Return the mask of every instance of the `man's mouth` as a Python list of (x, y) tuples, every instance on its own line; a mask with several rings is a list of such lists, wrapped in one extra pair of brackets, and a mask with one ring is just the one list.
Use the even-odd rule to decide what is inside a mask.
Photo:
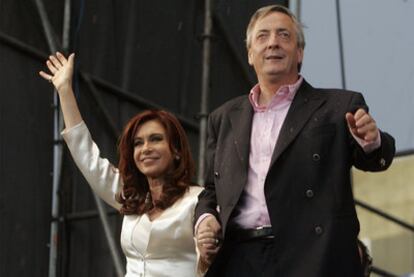
[(264, 58), (267, 60), (280, 60), (284, 58), (284, 56), (282, 55), (269, 55)]

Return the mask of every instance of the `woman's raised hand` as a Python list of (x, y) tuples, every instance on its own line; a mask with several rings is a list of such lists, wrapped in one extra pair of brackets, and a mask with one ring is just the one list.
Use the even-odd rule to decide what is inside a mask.
[(44, 71), (40, 71), (39, 74), (41, 77), (50, 82), (54, 85), (58, 92), (59, 97), (64, 120), (66, 128), (70, 128), (76, 125), (82, 121), (82, 119), (72, 88), (72, 81), (74, 62), (74, 54), (72, 54), (66, 59), (61, 53), (57, 52), (56, 55), (51, 55), (46, 62), (46, 64), (50, 72), (51, 73), (45, 73)]
[(75, 56), (73, 52), (67, 59), (64, 55), (57, 51), (56, 55), (51, 55), (46, 62), (46, 64), (50, 72), (50, 74), (40, 70), (39, 75), (46, 80), (52, 83), (59, 92), (67, 88), (71, 88), (72, 84), (72, 80), (74, 63), (74, 58)]

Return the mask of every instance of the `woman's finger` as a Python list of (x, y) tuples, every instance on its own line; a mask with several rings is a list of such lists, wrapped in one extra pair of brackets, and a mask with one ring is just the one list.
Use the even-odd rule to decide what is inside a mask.
[(213, 249), (207, 249), (205, 252), (207, 256), (210, 256), (210, 258), (216, 254), (217, 254), (217, 253), (220, 248), (221, 247), (216, 247)]
[(46, 64), (48, 68), (53, 75), (55, 75), (58, 70), (52, 63), (49, 59), (47, 62), (46, 60)]
[(52, 54), (49, 58), (49, 59), (53, 64), (55, 68), (60, 69), (62, 66), (61, 62), (54, 56)]
[(67, 62), (67, 60), (64, 55), (59, 52), (56, 52), (56, 56), (59, 61), (61, 64), (62, 65), (66, 64)]
[(53, 76), (48, 74), (43, 71), (40, 71), (39, 74), (41, 77), (48, 81), (51, 81), (53, 77)]
[(75, 53), (73, 53), (69, 55), (68, 60), (69, 64), (73, 65), (75, 56)]

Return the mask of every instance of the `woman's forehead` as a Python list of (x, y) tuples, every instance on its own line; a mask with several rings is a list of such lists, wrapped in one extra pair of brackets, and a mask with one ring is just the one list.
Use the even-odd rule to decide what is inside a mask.
[(155, 119), (151, 119), (153, 120), (149, 120), (143, 123), (138, 126), (135, 136), (136, 137), (147, 136), (153, 134), (161, 134), (165, 135), (166, 133), (166, 131), (164, 127), (159, 120)]

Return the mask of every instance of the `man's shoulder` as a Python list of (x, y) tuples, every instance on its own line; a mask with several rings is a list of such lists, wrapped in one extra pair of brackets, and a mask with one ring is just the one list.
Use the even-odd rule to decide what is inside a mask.
[(335, 88), (317, 88), (313, 87), (307, 83), (305, 85), (307, 89), (308, 90), (312, 90), (312, 93), (315, 94), (319, 94), (320, 96), (327, 97), (348, 97), (356, 95), (361, 95), (361, 93), (359, 92), (345, 89)]
[(338, 95), (350, 95), (361, 94), (360, 92), (349, 90), (337, 88), (316, 88), (315, 90), (323, 94)]
[(303, 81), (299, 89), (304, 89), (302, 90), (310, 91), (313, 93), (317, 93), (334, 95), (338, 94), (339, 95), (343, 95), (362, 94), (359, 92), (355, 91), (346, 89), (336, 88), (332, 88), (324, 87), (326, 88), (319, 87), (315, 87), (310, 83), (307, 80), (303, 79)]
[(227, 101), (211, 112), (211, 115), (216, 115), (226, 114), (229, 110), (236, 109), (237, 109), (244, 106), (245, 105), (249, 104), (248, 95), (242, 95), (231, 99)]

